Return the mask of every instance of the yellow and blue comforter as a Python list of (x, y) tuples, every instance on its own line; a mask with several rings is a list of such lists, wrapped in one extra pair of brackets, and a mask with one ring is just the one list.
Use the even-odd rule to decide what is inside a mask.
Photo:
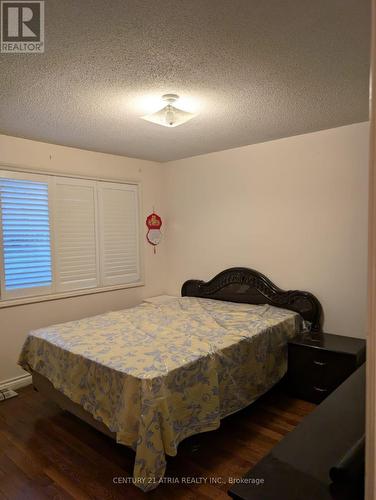
[(146, 491), (157, 486), (165, 471), (166, 462), (165, 455), (176, 455), (179, 442), (190, 435), (218, 428), (222, 418), (247, 406), (281, 379), (287, 368), (287, 340), (295, 335), (300, 325), (299, 316), (293, 312), (265, 305), (259, 306), (185, 297), (158, 306), (145, 303), (133, 308), (48, 327), (30, 333), (24, 345), (19, 362), (24, 369), (38, 372), (51, 381), (55, 388), (82, 407), (116, 434), (118, 442), (132, 447), (136, 452), (134, 479), (137, 485)]

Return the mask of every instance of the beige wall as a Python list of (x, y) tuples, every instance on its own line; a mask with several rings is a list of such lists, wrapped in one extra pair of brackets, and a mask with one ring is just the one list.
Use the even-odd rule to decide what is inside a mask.
[(255, 268), (270, 277), (280, 287), (288, 289), (306, 289), (317, 295), (324, 307), (326, 331), (358, 337), (365, 336), (366, 304), (367, 191), (368, 122), (185, 159), (167, 164), (169, 201), (167, 209), (168, 217), (167, 247), (168, 255), (168, 293), (178, 293), (182, 282), (190, 278), (208, 279), (227, 267), (244, 266)]
[(130, 306), (140, 302), (145, 297), (167, 292), (176, 294), (185, 280), (191, 278), (208, 279), (228, 266), (248, 266), (262, 271), (281, 287), (306, 289), (316, 294), (322, 302), (326, 315), (325, 330), (347, 335), (364, 336), (366, 311), (367, 178), (368, 124), (363, 123), (226, 151), (163, 164), (57, 146), (0, 135), (0, 162), (15, 164), (37, 169), (68, 174), (125, 180), (138, 180), (142, 182), (143, 213), (144, 217), (155, 207), (164, 218), (164, 239), (155, 256), (152, 248), (144, 242), (145, 287), (141, 287), (0, 309), (0, 382), (24, 373), (15, 363), (28, 330)]
[[(16, 363), (21, 346), (29, 330), (60, 322), (81, 318), (106, 311), (119, 309), (139, 303), (143, 297), (165, 293), (165, 242), (161, 243), (155, 256), (151, 246), (145, 242), (144, 249), (145, 286), (84, 296), (0, 309), (0, 382), (15, 377), (24, 373)], [(125, 180), (140, 180), (142, 184), (142, 202), (144, 219), (151, 212), (154, 205), (163, 217), (165, 213), (163, 189), (164, 185), (163, 178), (166, 168), (158, 163), (80, 150), (0, 135), (0, 162), (19, 165), (37, 169), (68, 174)]]

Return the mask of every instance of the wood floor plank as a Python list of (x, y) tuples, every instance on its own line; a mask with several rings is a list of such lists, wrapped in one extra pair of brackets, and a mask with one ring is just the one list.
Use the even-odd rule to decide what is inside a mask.
[[(116, 484), (114, 478), (132, 477), (134, 455), (133, 451), (116, 443), (47, 400), (30, 386), (19, 391), (18, 397), (0, 403), (0, 500), (49, 499), (65, 500), (76, 499), (120, 500), (125, 498), (138, 500), (145, 498), (145, 494), (131, 484)], [(276, 388), (249, 407), (225, 419), (217, 431), (205, 433), (187, 439), (180, 443), (177, 457), (167, 457), (166, 478), (171, 478), (172, 484), (164, 483), (147, 495), (152, 500), (188, 500), (227, 499), (228, 477), (240, 477), (269, 452), (272, 447), (314, 409), (315, 405), (287, 397), (280, 388)]]

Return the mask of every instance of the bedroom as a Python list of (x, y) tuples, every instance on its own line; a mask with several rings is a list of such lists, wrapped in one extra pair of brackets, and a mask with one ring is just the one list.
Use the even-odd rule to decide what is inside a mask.
[[(367, 276), (373, 265), (372, 238), (368, 239), (368, 211), (370, 131), (369, 98), (371, 2), (367, 0), (273, 1), (114, 1), (109, 4), (49, 0), (43, 3), (2, 2), (2, 42), (0, 56), (0, 288), (0, 390), (14, 396), (0, 402), (0, 497), (11, 498), (119, 498), (144, 496), (142, 489), (157, 498), (227, 498), (228, 492), (241, 498), (274, 498), (269, 485), (277, 483), (280, 497), (293, 476), (266, 475), (260, 467), (280, 450), (293, 449), (292, 439), (319, 417), (363, 367), (366, 334), (369, 377), (366, 492), (369, 499), (374, 498), (372, 397), (373, 315), (367, 320)], [(138, 448), (135, 439), (146, 439), (139, 429), (146, 413), (137, 400), (138, 390), (148, 402), (148, 380), (162, 380), (163, 393), (153, 394), (164, 432), (154, 432), (156, 454)], [(341, 450), (329, 458), (324, 480), (311, 473), (322, 497), (309, 482), (293, 488), (298, 498), (328, 498), (329, 472), (354, 444), (337, 437)], [(170, 388), (188, 375), (186, 367), (196, 367), (202, 378), (190, 387)], [(344, 413), (364, 410), (364, 404), (347, 401)], [(329, 386), (315, 380), (320, 367), (330, 379)], [(314, 453), (306, 451), (303, 457), (314, 471)], [(159, 484), (133, 484), (155, 475)], [(336, 437), (322, 429), (323, 445)], [(188, 280), (202, 280), (210, 285), (185, 285)], [(250, 471), (256, 484), (249, 484), (243, 477)], [(293, 336), (302, 328), (302, 342)], [(208, 411), (198, 416), (197, 407)]]

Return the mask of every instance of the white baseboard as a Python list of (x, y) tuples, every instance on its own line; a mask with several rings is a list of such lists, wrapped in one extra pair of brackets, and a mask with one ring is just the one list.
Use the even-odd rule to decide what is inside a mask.
[(16, 390), (31, 384), (32, 382), (32, 378), (30, 374), (24, 374), (26, 375), (21, 375), (17, 377), (11, 378), (13, 379), (4, 380), (0, 382), (0, 390), (7, 389), (9, 389)]

